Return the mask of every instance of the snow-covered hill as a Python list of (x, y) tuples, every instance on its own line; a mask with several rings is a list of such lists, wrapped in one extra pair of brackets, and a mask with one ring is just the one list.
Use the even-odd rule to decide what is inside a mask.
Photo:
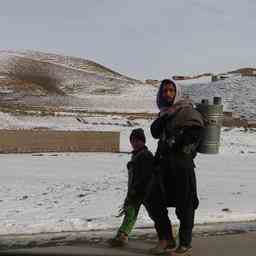
[(238, 113), (243, 117), (249, 119), (256, 119), (256, 97), (255, 99), (256, 91), (256, 77), (243, 77), (235, 75), (227, 79), (211, 83), (195, 83), (192, 85), (184, 85), (183, 90), (186, 94), (190, 96), (194, 101), (199, 102), (203, 98), (212, 99), (213, 96), (218, 96), (222, 97), (224, 105), (224, 109)]
[(104, 93), (118, 93), (121, 87), (126, 87), (126, 84), (138, 84), (142, 82), (120, 74), (92, 61), (71, 57), (31, 51), (20, 52), (12, 51), (0, 51), (0, 72), (12, 78), (14, 77), (17, 79), (27, 82), (31, 82), (47, 89), (49, 93), (68, 94), (78, 93), (84, 90), (87, 92), (92, 93), (96, 90), (96, 92), (101, 90)]
[[(125, 113), (129, 112), (138, 113), (155, 113), (158, 111), (155, 103), (155, 98), (158, 88), (137, 80), (122, 75), (92, 61), (71, 57), (32, 51), (0, 51), (0, 91), (1, 105), (7, 108), (15, 109), (20, 108), (28, 110), (40, 110), (59, 109), (59, 111), (86, 112), (117, 112)], [(230, 74), (227, 79), (215, 82), (211, 82), (209, 77), (183, 81), (178, 81), (182, 86), (184, 93), (197, 102), (204, 98), (212, 99), (215, 95), (223, 97), (224, 110), (233, 111), (248, 119), (256, 119), (256, 101), (254, 95), (256, 95), (256, 77), (242, 77), (236, 74)]]

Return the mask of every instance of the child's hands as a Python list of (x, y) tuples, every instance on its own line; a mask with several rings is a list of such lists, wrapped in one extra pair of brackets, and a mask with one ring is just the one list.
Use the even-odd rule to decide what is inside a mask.
[(115, 217), (119, 217), (118, 218), (123, 216), (124, 214), (125, 216), (125, 210), (122, 208), (120, 208), (118, 212), (118, 215)]
[(123, 204), (120, 208), (118, 212), (118, 215), (115, 217), (123, 217), (121, 216), (125, 215), (126, 211), (127, 211), (128, 205)]

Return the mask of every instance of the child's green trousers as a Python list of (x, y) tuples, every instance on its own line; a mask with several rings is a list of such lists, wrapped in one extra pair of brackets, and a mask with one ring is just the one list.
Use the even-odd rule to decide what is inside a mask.
[(134, 205), (128, 206), (125, 213), (122, 223), (118, 231), (119, 232), (126, 233), (124, 234), (129, 235), (131, 232), (136, 222), (139, 211), (141, 204), (139, 204), (135, 206)]

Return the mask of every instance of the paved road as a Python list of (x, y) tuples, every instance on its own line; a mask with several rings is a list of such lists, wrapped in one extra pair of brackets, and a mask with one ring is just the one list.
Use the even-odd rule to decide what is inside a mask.
[[(150, 255), (146, 252), (154, 245), (152, 241), (147, 241), (140, 239), (132, 239), (126, 248), (120, 249), (113, 249), (108, 247), (104, 242), (96, 243), (83, 243), (66, 246), (45, 247), (28, 249), (19, 249), (15, 250), (1, 251), (0, 255), (46, 255), (65, 255), (104, 256), (137, 256)], [(234, 256), (249, 255), (251, 256), (256, 255), (256, 232), (249, 232), (240, 234), (212, 236), (208, 237), (194, 238), (193, 243), (193, 256)]]

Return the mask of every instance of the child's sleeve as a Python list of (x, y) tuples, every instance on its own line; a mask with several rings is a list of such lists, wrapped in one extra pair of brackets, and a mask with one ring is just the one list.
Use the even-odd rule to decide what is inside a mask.
[(152, 177), (153, 170), (154, 158), (151, 152), (147, 152), (147, 154), (143, 154), (140, 158), (140, 160), (138, 166), (138, 168), (140, 169), (136, 170), (136, 176), (134, 180), (133, 188), (137, 196), (142, 197), (144, 198), (148, 185)]

